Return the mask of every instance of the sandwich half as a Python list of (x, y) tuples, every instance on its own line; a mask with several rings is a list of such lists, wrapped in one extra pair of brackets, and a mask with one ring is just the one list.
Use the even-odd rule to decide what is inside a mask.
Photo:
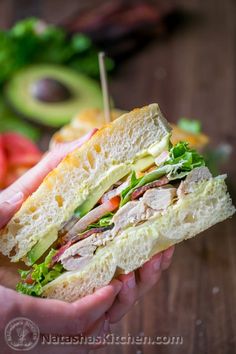
[(127, 273), (141, 266), (155, 254), (179, 242), (192, 237), (211, 226), (233, 215), (235, 211), (225, 183), (225, 175), (213, 178), (202, 157), (185, 142), (180, 142), (174, 146), (170, 143), (171, 131), (170, 127), (161, 113), (157, 104), (152, 104), (121, 116), (110, 124), (102, 128), (85, 144), (68, 155), (44, 180), (40, 186), (24, 203), (21, 208), (1, 232), (0, 237), (0, 251), (14, 262), (23, 260), (30, 268), (21, 272), (22, 281), (17, 286), (18, 291), (31, 295), (59, 299), (71, 302), (92, 292), (98, 288), (107, 285), (113, 278), (122, 273)]

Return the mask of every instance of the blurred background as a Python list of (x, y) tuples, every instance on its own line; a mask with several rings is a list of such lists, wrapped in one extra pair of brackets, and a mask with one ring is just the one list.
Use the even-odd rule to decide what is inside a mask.
[[(103, 1), (91, 0), (81, 1), (71, 0), (67, 2), (60, 0), (0, 0), (0, 189), (5, 187), (40, 160), (43, 152), (57, 143), (69, 140), (104, 122), (97, 55), (99, 49), (107, 53), (106, 65), (114, 118), (124, 111), (157, 101), (162, 111), (174, 127), (174, 140), (187, 139), (191, 145), (201, 150), (214, 174), (227, 171), (229, 190), (234, 199), (236, 194), (235, 179), (236, 109), (235, 84), (236, 2), (231, 0), (172, 0), (129, 0)], [(197, 240), (193, 239), (177, 247), (172, 267), (163, 277), (161, 281), (113, 330), (116, 335), (183, 336), (183, 345), (117, 345), (99, 350), (100, 354), (111, 353), (161, 353), (236, 353), (236, 257), (235, 218), (216, 226), (201, 235)]]

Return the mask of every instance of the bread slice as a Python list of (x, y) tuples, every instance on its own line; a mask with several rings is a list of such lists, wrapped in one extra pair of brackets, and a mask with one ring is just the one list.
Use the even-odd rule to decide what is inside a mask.
[[(90, 131), (94, 128), (101, 128), (106, 122), (104, 112), (103, 110), (97, 108), (85, 109), (72, 119), (70, 123), (64, 126), (51, 137), (50, 146), (51, 150), (57, 143), (60, 143), (72, 141), (81, 137)], [(126, 112), (116, 109), (111, 111), (111, 120), (114, 120)]]
[[(63, 223), (73, 215), (75, 209), (83, 203), (92, 192), (101, 185), (108, 172), (120, 181), (121, 173), (130, 172), (131, 166), (137, 159), (150, 154), (156, 155), (166, 148), (169, 139), (170, 127), (161, 113), (158, 104), (152, 104), (123, 115), (110, 124), (103, 127), (85, 144), (68, 155), (44, 180), (38, 189), (25, 201), (20, 209), (0, 233), (0, 252), (10, 257), (12, 261), (18, 261), (27, 254), (37, 241), (51, 233), (56, 234)], [(167, 143), (159, 145), (159, 150), (155, 145), (163, 141)]]
[[(83, 111), (79, 114), (73, 118), (69, 124), (63, 127), (52, 136), (50, 143), (50, 149), (54, 148), (56, 144), (66, 142), (72, 141), (81, 137), (90, 131), (94, 128), (99, 128), (103, 126), (106, 122), (104, 113), (102, 109), (91, 108)], [(174, 145), (181, 141), (185, 141), (189, 143), (191, 147), (200, 150), (204, 148), (209, 142), (209, 138), (205, 134), (201, 133), (191, 133), (184, 130), (175, 124), (170, 123), (172, 130), (171, 141)], [(127, 112), (116, 109), (111, 111), (111, 117), (112, 121), (116, 119), (123, 114)]]
[(160, 215), (149, 220), (137, 227), (131, 227), (119, 234), (106, 246), (98, 248), (91, 262), (78, 271), (68, 272), (65, 273), (44, 287), (43, 296), (71, 302), (88, 294), (101, 287), (106, 285), (115, 277), (119, 274), (132, 271), (141, 266), (155, 254), (173, 245), (198, 234), (213, 225), (233, 215), (235, 210), (227, 190), (224, 180), (226, 176), (223, 175), (198, 184), (193, 192), (181, 198)]

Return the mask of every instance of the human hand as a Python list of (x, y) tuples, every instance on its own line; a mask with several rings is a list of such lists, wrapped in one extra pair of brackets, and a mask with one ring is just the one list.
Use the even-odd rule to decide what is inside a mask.
[[(0, 331), (0, 346), (4, 353), (12, 353), (4, 340), (4, 330), (9, 321), (18, 317), (24, 317), (33, 321), (39, 328), (41, 334), (50, 335), (66, 336), (78, 336), (82, 334), (84, 337), (88, 337), (96, 339), (102, 338), (110, 331), (108, 321), (106, 317), (106, 313), (112, 305), (121, 288), (121, 283), (117, 280), (113, 280), (110, 284), (98, 290), (94, 293), (72, 303), (67, 303), (59, 300), (41, 299), (19, 294), (12, 290), (0, 286), (0, 300), (1, 308)], [(40, 340), (38, 344), (33, 350), (34, 353), (48, 353), (52, 354), (57, 353), (69, 354), (78, 353), (86, 353), (91, 349), (96, 349), (105, 343), (66, 345), (42, 345)]]
[(109, 310), (107, 314), (109, 318), (111, 324), (119, 321), (123, 316), (129, 312), (133, 305), (145, 295), (159, 280), (161, 276), (162, 271), (168, 269), (169, 265), (170, 266), (174, 251), (174, 245), (166, 250), (153, 256), (152, 259), (147, 262), (141, 267), (137, 270), (128, 274), (122, 274), (117, 278), (122, 282), (122, 286), (121, 290), (117, 296), (115, 301), (112, 306)]
[[(57, 144), (53, 150), (46, 154), (39, 163), (29, 170), (14, 183), (0, 193), (0, 229), (6, 224), (21, 206), (24, 200), (33, 192), (34, 192), (41, 183), (46, 175), (54, 168), (58, 165), (61, 160), (70, 152), (79, 147), (85, 142), (90, 139), (92, 135), (97, 131), (95, 129), (80, 139), (64, 144)], [(8, 258), (4, 257), (0, 254), (0, 284), (14, 289), (19, 279), (19, 275), (17, 270), (21, 265), (10, 262)]]
[[(105, 334), (109, 331), (109, 325), (105, 313), (111, 306), (114, 301), (117, 294), (121, 288), (121, 284), (118, 280), (114, 280), (107, 286), (86, 297), (71, 304), (68, 304), (61, 301), (35, 298), (19, 294), (0, 285), (0, 304), (6, 304), (1, 306), (2, 310), (0, 325), (0, 329), (2, 333), (6, 324), (12, 319), (20, 316), (31, 319), (39, 328), (41, 333), (46, 334), (77, 335), (82, 333), (85, 336), (101, 336)], [(23, 202), (40, 184), (45, 176), (71, 151), (80, 146), (92, 136), (96, 130), (95, 130), (80, 139), (71, 143), (58, 145), (57, 148), (50, 152), (34, 167), (21, 177), (13, 184), (0, 194), (0, 228), (3, 227), (20, 207)], [(65, 346), (43, 346), (43, 353), (51, 353), (56, 352), (71, 353), (75, 352), (78, 353), (78, 346), (67, 346), (65, 351)], [(2, 278), (0, 270), (0, 280), (4, 279), (4, 284), (7, 285), (7, 277), (11, 281), (14, 268), (5, 266), (2, 270)], [(87, 352), (88, 346), (81, 346), (79, 351)], [(37, 351), (41, 352), (37, 346)], [(18, 279), (15, 275), (14, 280)]]
[(61, 144), (57, 144), (54, 149), (45, 155), (39, 163), (29, 170), (23, 175), (15, 182), (7, 188), (0, 193), (0, 229), (7, 223), (20, 207), (25, 199), (36, 190), (39, 185), (40, 185), (44, 178), (50, 171), (56, 167), (65, 156), (76, 148), (81, 146), (84, 143), (91, 138), (91, 137), (97, 130), (95, 129), (83, 137), (79, 139), (69, 143)]

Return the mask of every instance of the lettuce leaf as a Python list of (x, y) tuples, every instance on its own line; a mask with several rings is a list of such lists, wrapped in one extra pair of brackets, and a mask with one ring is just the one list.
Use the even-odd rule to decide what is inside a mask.
[[(52, 258), (55, 254), (57, 250), (51, 249), (49, 253), (43, 262), (39, 264), (34, 264), (31, 270), (19, 270), (21, 277), (22, 281), (17, 284), (16, 290), (21, 293), (33, 296), (39, 296), (42, 294), (42, 290), (43, 286), (55, 279), (63, 273), (64, 269), (62, 265), (58, 263), (51, 268), (49, 268)], [(29, 284), (23, 281), (30, 275), (30, 273), (34, 284)]]
[(129, 186), (121, 193), (121, 200), (120, 207), (127, 203), (130, 199), (130, 197), (134, 190), (147, 184), (159, 179), (164, 176), (168, 177), (169, 181), (182, 178), (186, 176), (191, 170), (197, 167), (205, 166), (205, 162), (203, 157), (195, 150), (190, 148), (188, 142), (180, 142), (170, 148), (169, 159), (166, 161), (155, 170), (149, 173), (138, 179), (136, 177), (134, 172), (132, 173), (131, 182)]
[(109, 213), (105, 215), (96, 223), (94, 223), (88, 226), (90, 227), (86, 228), (88, 229), (103, 227), (110, 226), (112, 222), (112, 220), (114, 213)]
[(130, 185), (124, 189), (121, 193), (121, 205), (123, 205), (122, 202), (125, 198), (130, 192), (131, 191), (135, 189), (135, 188), (142, 179), (143, 178), (136, 178), (136, 174), (135, 171), (132, 171), (130, 183)]

